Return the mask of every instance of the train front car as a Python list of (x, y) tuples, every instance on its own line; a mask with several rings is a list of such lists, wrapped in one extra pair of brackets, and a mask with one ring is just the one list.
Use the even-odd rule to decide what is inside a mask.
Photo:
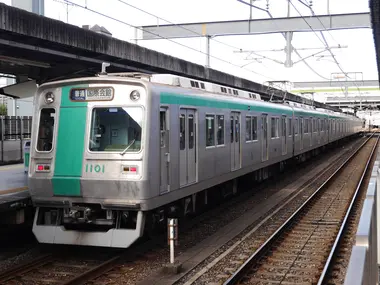
[(29, 168), (29, 184), (32, 201), (37, 208), (32, 231), (40, 243), (87, 245), (126, 248), (143, 235), (144, 217), (140, 207), (141, 198), (145, 195), (147, 180), (146, 162), (143, 158), (147, 148), (146, 137), (150, 126), (146, 123), (149, 112), (149, 104), (148, 87), (144, 81), (124, 78), (96, 77), (80, 79), (68, 80), (42, 85), (36, 93), (30, 167)]

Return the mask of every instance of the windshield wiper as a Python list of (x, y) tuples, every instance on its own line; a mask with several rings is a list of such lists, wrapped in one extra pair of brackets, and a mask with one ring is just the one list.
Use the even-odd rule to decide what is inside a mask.
[(120, 153), (120, 155), (124, 155), (128, 149), (132, 146), (136, 139), (133, 139), (131, 143)]

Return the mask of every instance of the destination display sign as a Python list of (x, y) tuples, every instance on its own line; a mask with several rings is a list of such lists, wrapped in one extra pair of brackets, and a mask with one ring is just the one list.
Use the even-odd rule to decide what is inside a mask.
[(92, 87), (90, 88), (75, 88), (71, 89), (70, 94), (70, 99), (73, 101), (109, 101), (113, 99), (114, 95), (114, 89), (111, 87)]

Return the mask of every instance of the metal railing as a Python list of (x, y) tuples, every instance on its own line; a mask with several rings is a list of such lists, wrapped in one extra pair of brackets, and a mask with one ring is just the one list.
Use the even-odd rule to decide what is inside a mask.
[(0, 164), (4, 164), (16, 162), (23, 162), (23, 149), (25, 141), (29, 141), (31, 136), (32, 122), (32, 116), (0, 116)]
[(379, 195), (377, 195), (380, 185), (380, 151), (378, 151), (376, 159), (374, 163), (361, 214), (356, 234), (356, 240), (352, 250), (350, 259), (344, 282), (345, 285), (368, 285), (379, 284), (379, 270), (378, 263), (380, 260), (380, 252), (378, 252), (379, 235), (377, 233), (379, 227), (378, 222), (379, 221), (378, 214), (379, 212), (377, 208)]

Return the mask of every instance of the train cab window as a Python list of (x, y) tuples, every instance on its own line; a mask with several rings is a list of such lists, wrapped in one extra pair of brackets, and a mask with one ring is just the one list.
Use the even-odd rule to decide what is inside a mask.
[(217, 115), (217, 145), (224, 145), (224, 116), (222, 115)]
[(92, 112), (91, 127), (89, 142), (89, 150), (96, 152), (118, 152), (122, 155), (129, 152), (137, 152), (141, 150), (141, 140), (143, 116), (143, 110), (139, 107), (110, 107), (104, 108), (94, 108)]
[(50, 151), (52, 148), (53, 137), (54, 131), (55, 113), (55, 109), (51, 108), (43, 108), (42, 110), (41, 108), (40, 119), (38, 136), (37, 145), (37, 150), (40, 151)]
[(185, 116), (184, 114), (180, 114), (180, 118), (179, 116), (180, 122), (179, 121), (180, 130), (179, 134), (180, 138), (180, 150), (184, 150), (185, 148)]
[(215, 145), (215, 124), (214, 126), (215, 116), (213, 115), (206, 115), (206, 147), (213, 146)]

